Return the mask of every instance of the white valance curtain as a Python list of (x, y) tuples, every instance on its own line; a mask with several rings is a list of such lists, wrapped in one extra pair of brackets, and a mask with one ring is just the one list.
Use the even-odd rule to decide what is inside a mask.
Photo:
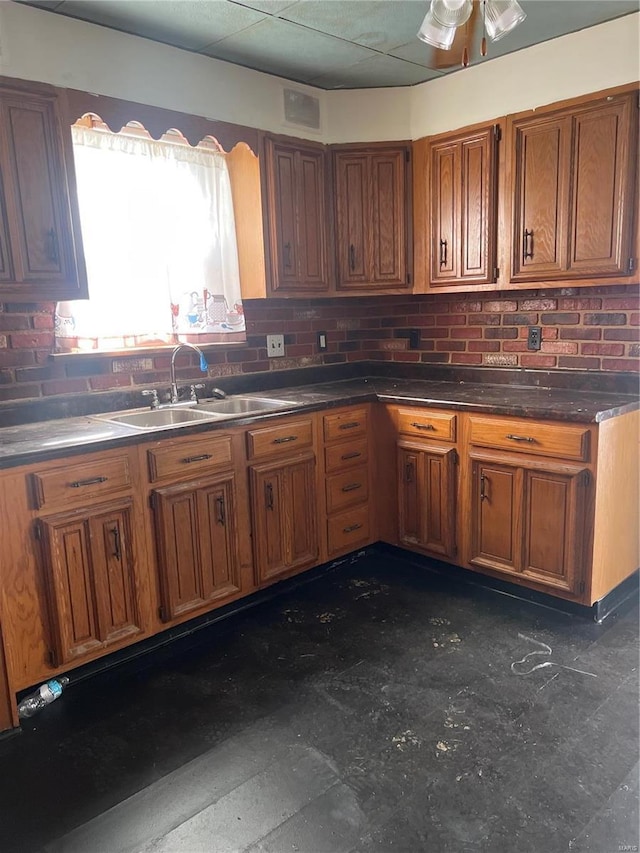
[(55, 332), (63, 348), (66, 339), (75, 339), (80, 348), (119, 346), (157, 341), (194, 340), (220, 340), (244, 331), (234, 217), (229, 173), (223, 152), (76, 126), (72, 129), (81, 223), (89, 283), (89, 300), (58, 303)]

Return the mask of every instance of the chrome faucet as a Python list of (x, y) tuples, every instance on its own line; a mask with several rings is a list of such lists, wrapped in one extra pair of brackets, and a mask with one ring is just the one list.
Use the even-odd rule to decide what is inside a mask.
[(172, 351), (170, 363), (170, 401), (173, 405), (179, 402), (179, 398), (178, 389), (175, 372), (175, 359), (180, 350), (184, 348), (188, 348), (196, 352), (200, 357), (200, 368), (203, 373), (207, 371), (208, 365), (204, 354), (198, 346), (188, 343), (179, 343)]

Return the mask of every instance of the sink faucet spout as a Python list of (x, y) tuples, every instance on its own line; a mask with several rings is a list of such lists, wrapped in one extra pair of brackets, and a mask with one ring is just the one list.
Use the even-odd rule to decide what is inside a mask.
[(200, 357), (200, 368), (202, 372), (207, 372), (208, 364), (202, 350), (196, 345), (188, 343), (179, 343), (172, 351), (170, 363), (170, 402), (174, 404), (179, 402), (179, 396), (176, 375), (175, 360), (178, 353), (184, 348), (188, 348), (196, 352)]

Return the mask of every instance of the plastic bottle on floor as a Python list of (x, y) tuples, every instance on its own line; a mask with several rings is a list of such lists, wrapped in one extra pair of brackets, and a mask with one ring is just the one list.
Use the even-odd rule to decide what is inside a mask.
[(63, 689), (69, 682), (69, 678), (65, 676), (56, 679), (52, 679), (42, 685), (36, 690), (22, 699), (18, 706), (18, 716), (22, 719), (31, 717), (43, 708), (57, 699), (62, 693)]

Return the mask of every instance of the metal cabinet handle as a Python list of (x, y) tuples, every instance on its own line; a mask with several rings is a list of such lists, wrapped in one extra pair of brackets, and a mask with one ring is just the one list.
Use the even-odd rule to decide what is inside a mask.
[(405, 468), (405, 483), (412, 483), (414, 480), (414, 466), (413, 462), (407, 462)]
[(57, 264), (59, 260), (59, 250), (57, 234), (53, 227), (46, 232), (46, 254), (48, 259)]
[(114, 538), (114, 551), (113, 555), (119, 562), (121, 559), (121, 547), (120, 528), (116, 525), (111, 531)]
[(273, 510), (274, 508), (273, 491), (273, 487), (271, 482), (265, 484), (265, 498), (266, 506), (267, 510)]
[(352, 244), (350, 244), (349, 251), (349, 266), (352, 273), (355, 269), (355, 246)]
[(348, 484), (342, 487), (342, 492), (349, 492), (355, 490), (356, 490), (362, 487), (362, 484), (357, 482), (355, 483)]
[(341, 456), (341, 460), (344, 461), (351, 459), (357, 458), (361, 456), (361, 452), (354, 451), (349, 453), (344, 454)]
[(289, 435), (291, 436), (287, 436), (274, 439), (273, 442), (275, 444), (280, 444), (289, 442), (297, 440), (298, 436), (296, 435)]
[(349, 533), (359, 529), (363, 526), (361, 523), (356, 523), (344, 528), (343, 529), (343, 533)]
[(533, 230), (529, 230), (525, 229), (523, 236), (523, 260), (532, 259), (534, 251), (533, 234), (534, 234)]
[(97, 477), (84, 480), (74, 481), (68, 485), (73, 488), (78, 488), (95, 484), (106, 482), (109, 478), (102, 476)]
[(224, 497), (222, 495), (216, 498), (217, 516), (217, 522), (222, 525), (225, 525), (225, 504)]
[(440, 239), (439, 243), (440, 247), (440, 266), (445, 266), (447, 262), (447, 239)]
[(516, 435), (517, 434), (507, 434), (505, 437), (508, 439), (519, 442), (535, 443), (535, 439), (532, 437)]
[(347, 422), (349, 423), (340, 424), (338, 428), (338, 429), (343, 430), (347, 430), (359, 427), (360, 426), (360, 422)]
[(426, 424), (418, 422), (412, 422), (411, 425), (417, 429), (419, 429), (431, 431), (435, 431), (435, 427), (431, 424)]
[(186, 457), (182, 459), (182, 463), (188, 464), (209, 459), (212, 458), (212, 454), (208, 454), (203, 454), (190, 457)]
[(288, 269), (291, 268), (291, 246), (290, 242), (286, 242), (283, 246), (284, 253), (283, 262), (284, 267)]
[(485, 489), (485, 484), (486, 478), (483, 473), (480, 477), (480, 500), (483, 501), (488, 498)]

